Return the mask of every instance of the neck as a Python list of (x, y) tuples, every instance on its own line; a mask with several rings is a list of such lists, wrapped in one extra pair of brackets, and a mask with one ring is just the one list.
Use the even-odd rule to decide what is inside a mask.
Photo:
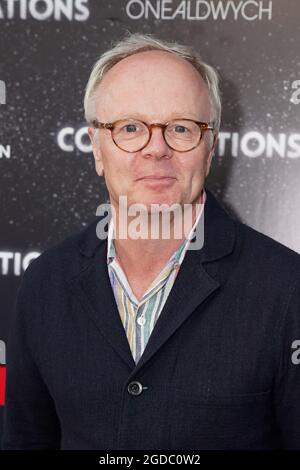
[[(117, 259), (126, 274), (131, 273), (136, 276), (144, 276), (147, 272), (150, 276), (157, 275), (172, 255), (179, 247), (188, 236), (197, 219), (203, 207), (202, 202), (203, 190), (201, 194), (194, 203), (190, 205), (187, 211), (180, 211), (173, 213), (158, 213), (154, 214), (150, 212), (146, 213), (148, 217), (139, 218), (126, 214), (124, 228), (124, 218), (120, 217), (120, 209), (118, 206), (113, 212), (114, 241)], [(137, 238), (140, 233), (143, 237)]]

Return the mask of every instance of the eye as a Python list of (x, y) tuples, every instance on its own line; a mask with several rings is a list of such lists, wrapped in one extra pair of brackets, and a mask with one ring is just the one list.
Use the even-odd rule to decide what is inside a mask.
[(136, 132), (137, 128), (138, 127), (134, 124), (125, 124), (127, 125), (123, 126), (122, 130), (129, 133), (133, 133)]
[(181, 125), (177, 125), (175, 126), (174, 127), (174, 131), (177, 133), (184, 133), (189, 130), (185, 127)]
[(184, 125), (187, 123), (181, 122), (176, 122), (171, 124), (167, 127), (167, 131), (178, 136), (179, 135), (187, 135), (191, 133), (191, 130), (189, 125)]

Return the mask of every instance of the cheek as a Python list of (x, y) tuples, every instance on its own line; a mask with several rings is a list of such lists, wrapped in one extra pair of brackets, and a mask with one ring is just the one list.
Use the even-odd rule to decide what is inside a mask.
[(111, 143), (106, 140), (108, 139), (103, 139), (103, 140), (100, 144), (100, 150), (101, 152), (103, 165), (105, 172), (111, 176), (117, 175), (120, 171), (122, 166), (121, 164), (122, 160), (118, 154), (117, 156), (117, 151), (114, 147), (113, 148)]
[(119, 153), (115, 149), (113, 150), (105, 149), (102, 154), (102, 161), (107, 183), (114, 186), (123, 187), (130, 178), (132, 172), (130, 168), (130, 162), (127, 155), (124, 156), (121, 152)]
[(199, 153), (199, 151), (190, 155), (186, 155), (185, 158), (180, 159), (179, 171), (183, 178), (188, 181), (192, 181), (193, 179), (197, 179), (202, 177), (205, 172), (206, 167), (206, 163), (209, 155), (207, 152), (203, 152)]

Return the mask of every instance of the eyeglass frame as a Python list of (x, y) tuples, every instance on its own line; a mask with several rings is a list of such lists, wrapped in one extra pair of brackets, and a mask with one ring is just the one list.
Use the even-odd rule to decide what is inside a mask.
[[(111, 137), (114, 143), (119, 149), (128, 153), (134, 153), (143, 150), (147, 146), (151, 139), (152, 135), (152, 131), (153, 127), (160, 127), (162, 130), (162, 134), (165, 141), (169, 148), (176, 151), (181, 153), (188, 152), (198, 147), (201, 141), (203, 135), (202, 131), (211, 130), (215, 130), (214, 121), (208, 123), (187, 118), (179, 118), (173, 119), (164, 124), (160, 123), (155, 123), (149, 124), (143, 121), (138, 119), (128, 118), (123, 118), (115, 121), (111, 123), (104, 123), (100, 122), (96, 119), (92, 120), (91, 124), (97, 129), (107, 129), (111, 131)], [(114, 140), (112, 132), (117, 123), (125, 120), (131, 120), (140, 122), (145, 125), (148, 129), (149, 133), (149, 137), (146, 143), (140, 149), (132, 151), (125, 150), (118, 145)], [(200, 130), (200, 136), (197, 144), (188, 150), (178, 150), (169, 145), (165, 138), (165, 133), (166, 129), (170, 123), (179, 120), (183, 120), (193, 122), (197, 124)]]

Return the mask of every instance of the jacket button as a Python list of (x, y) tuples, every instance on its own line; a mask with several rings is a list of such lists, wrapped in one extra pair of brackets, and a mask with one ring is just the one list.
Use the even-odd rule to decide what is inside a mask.
[(127, 389), (129, 394), (135, 396), (137, 396), (141, 394), (143, 390), (143, 387), (141, 383), (137, 381), (132, 381), (134, 382), (130, 382)]

